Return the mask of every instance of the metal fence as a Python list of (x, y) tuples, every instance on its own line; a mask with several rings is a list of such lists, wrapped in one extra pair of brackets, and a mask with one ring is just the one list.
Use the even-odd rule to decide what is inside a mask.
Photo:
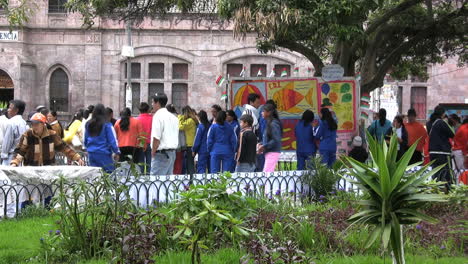
[[(219, 174), (172, 175), (168, 176), (158, 176), (142, 175), (137, 177), (133, 176), (132, 171), (129, 167), (121, 166), (111, 176), (116, 186), (125, 185), (124, 192), (116, 196), (116, 200), (128, 197), (133, 200), (136, 205), (144, 208), (153, 204), (168, 203), (177, 199), (179, 193), (185, 190), (192, 184), (199, 185), (218, 179)], [(309, 186), (305, 176), (313, 176), (313, 171), (281, 171), (273, 173), (232, 173), (232, 181), (229, 187), (233, 191), (254, 197), (281, 198), (287, 197), (291, 201), (298, 204), (311, 201), (316, 198), (313, 190)], [(25, 207), (32, 204), (39, 204), (45, 207), (49, 206), (51, 200), (59, 191), (59, 184), (57, 180), (50, 182), (31, 183), (25, 182), (0, 182), (0, 217), (14, 217)], [(340, 179), (336, 185), (336, 189), (351, 192), (361, 192), (356, 186), (344, 179)], [(86, 180), (85, 184), (94, 192), (101, 186), (97, 183), (101, 179), (97, 178), (92, 180)], [(64, 189), (70, 192), (79, 182), (68, 182)], [(456, 178), (463, 171), (455, 171)]]

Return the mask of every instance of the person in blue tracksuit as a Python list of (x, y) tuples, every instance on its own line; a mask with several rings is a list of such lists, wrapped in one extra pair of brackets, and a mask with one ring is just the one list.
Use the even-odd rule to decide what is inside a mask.
[(319, 122), (313, 122), (313, 130), (315, 138), (320, 139), (319, 150), (322, 159), (322, 163), (327, 164), (331, 168), (336, 159), (337, 143), (336, 144), (337, 132), (337, 124), (333, 118), (331, 113), (328, 108), (322, 108), (320, 112), (321, 118)]
[(296, 146), (297, 166), (298, 170), (303, 170), (307, 168), (306, 164), (310, 159), (316, 155), (316, 149), (315, 138), (313, 134), (312, 125), (313, 120), (314, 122), (314, 113), (310, 110), (306, 110), (303, 114), (301, 120), (296, 124), (295, 128)]
[[(240, 127), (237, 116), (233, 110), (227, 110), (226, 112), (227, 116), (226, 119), (226, 123), (230, 125), (232, 127), (236, 137), (237, 141), (239, 141), (240, 133)], [(232, 162), (230, 171), (233, 172), (235, 171), (236, 163), (235, 157)], [(237, 151), (238, 147), (238, 145), (236, 148)]]
[(198, 114), (199, 123), (197, 127), (195, 139), (194, 144), (192, 149), (194, 157), (198, 153), (197, 173), (207, 173), (207, 170), (210, 156), (207, 147), (207, 137), (208, 131), (210, 127), (210, 123), (207, 117), (207, 113), (205, 111), (201, 110)]
[(85, 132), (84, 144), (88, 152), (89, 161), (89, 165), (103, 168), (107, 173), (111, 173), (115, 169), (114, 162), (112, 158), (113, 153), (118, 156), (115, 157), (117, 161), (120, 153), (112, 125), (107, 119), (105, 108), (102, 104), (97, 104), (94, 108), (91, 120), (87, 122), (87, 128)]
[(392, 123), (388, 120), (386, 118), (386, 110), (382, 108), (381, 110), (380, 108), (378, 115), (379, 119), (374, 121), (368, 128), (368, 132), (375, 138), (379, 141), (377, 142), (383, 142), (385, 138), (384, 138), (388, 130), (392, 128)]
[(208, 132), (207, 145), (208, 150), (210, 154), (210, 173), (218, 173), (220, 170), (222, 164), (222, 171), (230, 171), (232, 168), (232, 163), (234, 159), (234, 153), (236, 152), (237, 144), (237, 140), (234, 132), (231, 126), (225, 122), (226, 118), (226, 113), (223, 111), (217, 113), (216, 120), (215, 118), (216, 123), (212, 125)]
[(229, 110), (227, 111), (226, 112), (227, 116), (226, 117), (226, 123), (230, 125), (233, 129), (234, 133), (235, 131), (236, 138), (239, 138), (240, 132), (240, 127), (237, 116), (233, 110)]

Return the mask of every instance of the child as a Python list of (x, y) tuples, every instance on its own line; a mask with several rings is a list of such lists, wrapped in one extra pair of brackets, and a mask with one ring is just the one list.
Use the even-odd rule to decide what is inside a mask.
[(276, 166), (278, 162), (280, 156), (282, 145), (281, 146), (282, 132), (282, 126), (276, 109), (274, 105), (270, 104), (266, 104), (263, 109), (262, 116), (266, 120), (267, 124), (266, 128), (263, 134), (262, 144), (258, 144), (258, 153), (265, 153), (265, 164), (262, 172), (274, 172)]
[(253, 121), (253, 117), (250, 115), (242, 115), (240, 119), (240, 123), (241, 129), (240, 135), (239, 146), (236, 159), (237, 165), (235, 171), (238, 172), (254, 172), (256, 167), (256, 150), (257, 138), (255, 134), (252, 129)]
[[(226, 113), (222, 111), (218, 112), (214, 123), (209, 130), (207, 140), (207, 147), (210, 154), (210, 173), (216, 173), (220, 172), (229, 171), (232, 169), (232, 163), (234, 160), (234, 154), (236, 150), (237, 146), (237, 142), (234, 131), (231, 126), (226, 123)], [(222, 165), (222, 170), (221, 169), (221, 163)]]
[(197, 127), (195, 139), (192, 151), (193, 151), (193, 156), (198, 155), (197, 169), (197, 173), (206, 173), (209, 166), (209, 153), (207, 149), (207, 134), (211, 124), (208, 120), (207, 114), (205, 111), (201, 110), (198, 114), (199, 123)]
[(348, 156), (362, 163), (366, 162), (366, 161), (368, 158), (368, 154), (366, 150), (361, 146), (363, 145), (362, 138), (359, 136), (355, 136), (352, 142), (353, 149), (349, 152)]

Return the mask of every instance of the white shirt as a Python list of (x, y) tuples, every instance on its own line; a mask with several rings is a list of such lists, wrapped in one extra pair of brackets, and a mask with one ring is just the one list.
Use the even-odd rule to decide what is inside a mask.
[[(398, 128), (396, 128), (396, 134), (399, 139), (403, 138), (402, 137), (402, 127)], [(400, 150), (400, 144), (398, 144), (398, 150)]]
[(242, 115), (247, 114), (252, 116), (253, 118), (253, 122), (252, 127), (256, 128), (258, 124), (258, 121), (259, 115), (258, 111), (254, 106), (247, 104), (243, 107), (245, 108), (243, 113), (242, 114)]
[(8, 121), (8, 119), (5, 115), (1, 115), (0, 118), (0, 150), (1, 152), (1, 148), (3, 140), (4, 135)]
[(6, 122), (7, 126), (6, 126), (3, 138), (1, 156), (2, 159), (7, 159), (10, 154), (14, 153), (14, 151), (19, 142), (21, 137), (25, 131), (29, 129), (27, 125), (25, 120), (23, 119), (21, 115), (16, 115), (10, 119)]
[(167, 149), (175, 150), (178, 146), (179, 126), (179, 122), (177, 117), (171, 113), (165, 108), (161, 108), (154, 114), (152, 122), (151, 141), (151, 145), (154, 149), (153, 142), (154, 137), (161, 142), (157, 150), (169, 150)]

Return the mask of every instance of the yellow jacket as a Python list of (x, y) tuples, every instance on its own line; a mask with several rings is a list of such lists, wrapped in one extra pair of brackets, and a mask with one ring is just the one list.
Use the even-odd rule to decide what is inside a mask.
[(179, 121), (179, 130), (184, 131), (186, 140), (186, 144), (188, 147), (192, 147), (195, 139), (196, 131), (197, 126), (195, 121), (191, 118), (185, 119), (183, 115), (179, 115), (178, 117)]
[(67, 143), (67, 144), (71, 144), (72, 141), (74, 136), (78, 133), (81, 128), (81, 126), (82, 122), (79, 120), (75, 120), (70, 126), (68, 130), (64, 130), (64, 136), (63, 141)]

